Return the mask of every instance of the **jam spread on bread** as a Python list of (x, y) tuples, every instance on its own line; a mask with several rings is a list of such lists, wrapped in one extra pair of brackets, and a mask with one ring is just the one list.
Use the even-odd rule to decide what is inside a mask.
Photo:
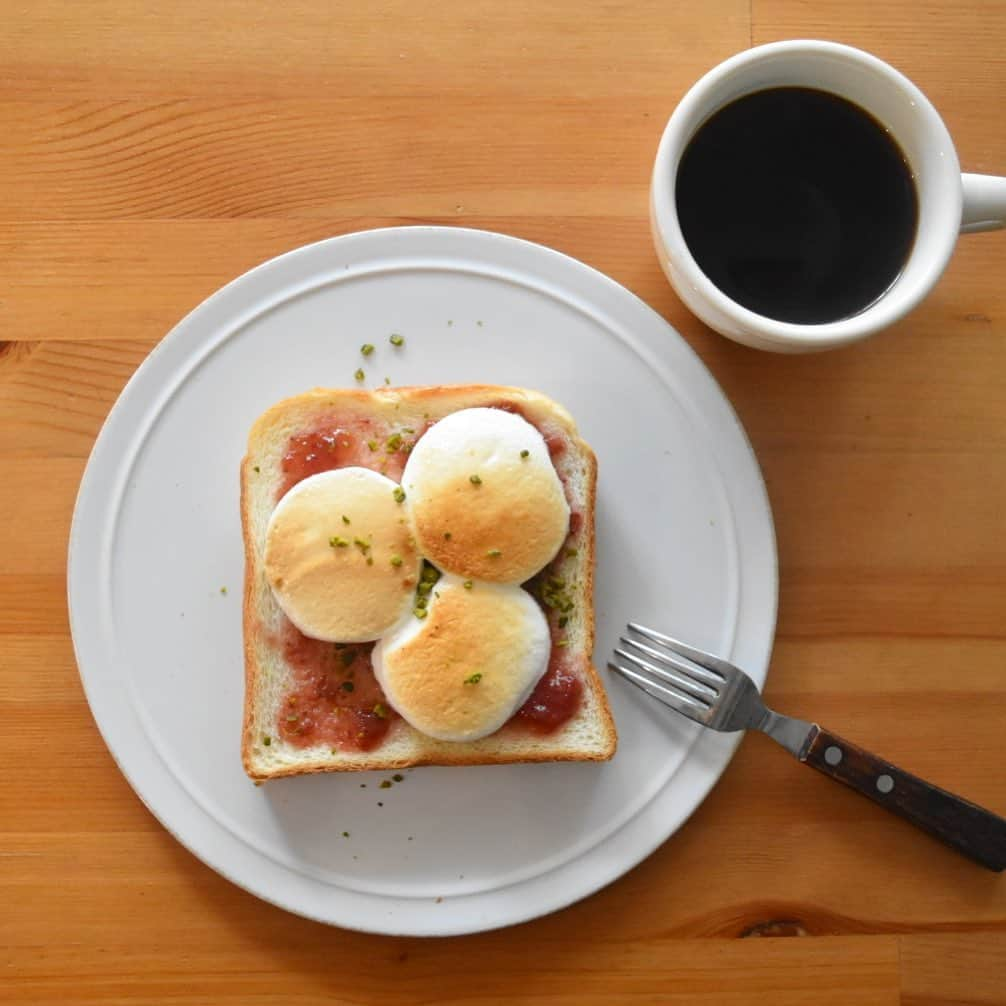
[[(305, 636), (284, 618), (282, 645), (287, 660), (295, 672), (295, 684), (284, 697), (278, 728), (284, 740), (300, 748), (326, 743), (337, 749), (368, 751), (378, 748), (400, 718), (388, 703), (374, 675), (370, 660), (373, 643), (346, 645), (328, 643)], [(291, 436), (281, 464), (284, 478), (277, 495), (277, 501), (302, 480), (325, 471), (352, 466), (371, 468), (398, 482), (413, 446), (431, 424), (421, 429), (391, 429), (367, 419), (334, 415), (325, 423)], [(570, 535), (556, 559), (527, 585), (547, 615), (552, 644), (548, 668), (530, 696), (502, 729), (551, 733), (575, 716), (582, 702), (583, 680), (564, 644), (568, 614), (555, 590), (550, 594), (547, 585), (557, 580), (567, 549), (575, 547), (584, 516), (575, 510), (570, 517)], [(562, 433), (540, 430), (553, 460), (568, 447)], [(492, 406), (521, 414), (521, 410), (509, 402)]]
[(371, 751), (381, 744), (397, 714), (388, 706), (372, 669), (370, 658), (373, 643), (349, 645), (327, 643), (304, 635), (286, 620), (281, 638), (284, 657), (294, 672), (294, 686), (284, 698), (278, 726), (282, 738), (298, 747), (323, 743), (343, 749)]
[(354, 466), (369, 468), (381, 472), (396, 481), (400, 479), (407, 456), (408, 441), (402, 438), (400, 443), (389, 448), (388, 439), (376, 436), (372, 423), (364, 419), (357, 419), (351, 422), (336, 423), (292, 436), (282, 462), (284, 478), (276, 497), (281, 499), (291, 488), (310, 476), (339, 468)]
[(583, 682), (573, 669), (564, 666), (563, 650), (555, 648), (553, 631), (553, 648), (548, 669), (528, 699), (515, 715), (513, 721), (532, 728), (537, 732), (548, 733), (561, 726), (574, 716), (579, 708), (582, 697)]

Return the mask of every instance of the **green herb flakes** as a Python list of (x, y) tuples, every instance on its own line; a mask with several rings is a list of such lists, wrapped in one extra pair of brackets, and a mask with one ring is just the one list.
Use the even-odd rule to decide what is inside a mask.
[(400, 567), (403, 562), (402, 557), (396, 554), (391, 556), (390, 561), (391, 565), (395, 567)]
[(362, 368), (358, 368), (354, 373), (354, 377), (357, 382), (363, 382), (365, 379), (365, 373)]
[(467, 590), (471, 590), (473, 586), (473, 580), (465, 580), (463, 583), (463, 588)]
[(476, 672), (469, 677), (463, 680), (463, 684), (468, 685), (476, 685), (481, 681), (482, 677), (482, 672)]
[(572, 587), (567, 587), (567, 581), (560, 577), (551, 576), (540, 579), (537, 592), (542, 604), (563, 614), (567, 613), (575, 607), (571, 591)]
[(400, 347), (404, 345), (405, 340), (403, 336), (397, 333), (393, 333), (389, 338), (389, 342), (396, 347)]
[(374, 352), (374, 344), (366, 343), (361, 346), (360, 351), (363, 356), (366, 357), (370, 355)]
[(473, 474), (469, 477), (469, 481), (474, 485), (477, 486), (482, 484), (482, 478), (477, 474)]
[(530, 453), (529, 449), (522, 449), (520, 452), (520, 457), (525, 460), (529, 457)]
[(271, 746), (271, 737), (267, 735), (264, 736), (262, 742), (265, 747)]
[(501, 557), (502, 553), (500, 549), (495, 548), (487, 551), (486, 555), (490, 558), (497, 558)]
[(404, 489), (400, 486), (396, 486), (393, 492), (393, 497), (397, 503), (401, 503), (405, 501), (406, 495)]
[(346, 547), (350, 544), (348, 540), (339, 536), (333, 536), (329, 538), (329, 546), (335, 548), (341, 548)]

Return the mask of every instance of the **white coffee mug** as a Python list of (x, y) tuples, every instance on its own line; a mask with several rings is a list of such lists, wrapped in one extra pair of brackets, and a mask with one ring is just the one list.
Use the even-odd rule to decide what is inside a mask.
[[(684, 95), (665, 128), (655, 161), (650, 198), (651, 225), (659, 261), (675, 290), (692, 312), (721, 334), (752, 347), (787, 353), (818, 351), (852, 343), (876, 333), (912, 310), (932, 289), (948, 262), (959, 234), (1002, 228), (1006, 219), (1006, 178), (962, 173), (949, 132), (934, 107), (911, 81), (878, 58), (855, 48), (827, 41), (795, 40), (759, 46), (730, 58), (706, 74)], [(745, 94), (781, 86), (809, 87), (838, 94), (864, 109), (889, 130), (908, 160), (918, 195), (918, 221), (914, 245), (898, 278), (880, 298), (854, 316), (823, 324), (800, 324), (775, 320), (745, 308), (723, 293), (700, 269), (683, 238), (676, 207), (675, 190), (679, 161), (698, 128), (718, 110)]]

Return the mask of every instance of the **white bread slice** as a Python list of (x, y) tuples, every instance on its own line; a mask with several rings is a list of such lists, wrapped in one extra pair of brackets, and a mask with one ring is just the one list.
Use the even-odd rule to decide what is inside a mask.
[[(617, 736), (601, 680), (590, 662), (594, 639), (593, 592), (596, 461), (590, 447), (579, 438), (573, 419), (562, 407), (539, 393), (513, 387), (470, 385), (460, 386), (383, 388), (372, 391), (353, 389), (316, 389), (278, 403), (261, 416), (250, 430), (247, 454), (241, 465), (241, 512), (246, 562), (243, 623), (246, 682), (242, 758), (246, 773), (255, 780), (326, 771), (387, 770), (420, 765), (469, 765), (557, 761), (602, 761), (613, 756)], [(321, 428), (362, 422), (380, 446), (373, 454), (373, 468), (388, 464), (385, 441), (403, 428), (420, 435), (427, 425), (455, 411), (478, 406), (500, 407), (519, 412), (559, 450), (552, 455), (574, 515), (570, 538), (541, 576), (559, 577), (562, 589), (546, 589), (544, 606), (555, 638), (565, 638), (562, 660), (582, 682), (582, 699), (573, 717), (549, 733), (511, 722), (490, 736), (471, 742), (440, 742), (418, 732), (395, 715), (382, 742), (374, 750), (336, 749), (324, 742), (302, 746), (282, 737), (279, 725), (294, 675), (279, 640), (286, 620), (274, 598), (264, 572), (263, 553), (267, 525), (285, 481), (282, 464), (291, 438)], [(398, 478), (393, 466), (404, 460), (396, 455), (389, 475)]]

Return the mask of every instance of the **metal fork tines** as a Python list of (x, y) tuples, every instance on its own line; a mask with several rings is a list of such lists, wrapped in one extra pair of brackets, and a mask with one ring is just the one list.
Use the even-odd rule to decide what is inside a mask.
[(798, 754), (811, 728), (811, 724), (777, 714), (766, 708), (752, 679), (740, 669), (723, 659), (695, 648), (664, 634), (635, 623), (628, 624), (630, 634), (622, 637), (609, 668), (654, 698), (698, 723), (716, 730), (730, 732), (748, 729), (758, 729), (766, 732), (794, 754)]

